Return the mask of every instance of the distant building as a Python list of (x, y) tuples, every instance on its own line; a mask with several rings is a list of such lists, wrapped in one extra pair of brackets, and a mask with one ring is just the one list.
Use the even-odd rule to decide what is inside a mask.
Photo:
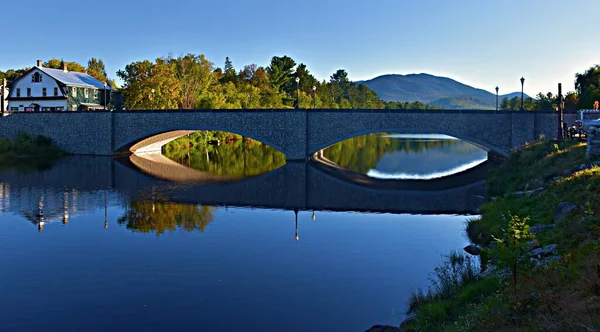
[(8, 102), (6, 98), (8, 97), (8, 89), (7, 84), (8, 86), (6, 79), (3, 79), (0, 85), (0, 113), (3, 114), (8, 110)]
[(8, 104), (8, 111), (13, 112), (74, 111), (88, 111), (110, 109), (115, 109), (119, 106), (113, 102), (114, 91), (110, 86), (85, 73), (68, 71), (65, 64), (62, 69), (54, 69), (42, 67), (42, 61), (38, 60), (37, 65), (9, 85)]

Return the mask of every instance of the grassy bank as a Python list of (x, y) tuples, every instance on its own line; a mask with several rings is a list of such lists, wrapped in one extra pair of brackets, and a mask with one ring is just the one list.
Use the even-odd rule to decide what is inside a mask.
[(42, 136), (31, 136), (23, 133), (18, 135), (12, 140), (4, 139), (0, 139), (0, 167), (8, 167), (19, 166), (20, 169), (39, 169), (66, 154), (56, 147), (49, 138)]
[[(466, 230), (469, 239), (482, 247), (481, 262), (487, 270), (482, 274), (473, 272), (473, 263), (464, 253), (452, 253), (444, 262), (432, 275), (432, 286), (428, 291), (416, 290), (409, 303), (409, 312), (415, 314), (415, 319), (404, 328), (410, 331), (594, 331), (600, 329), (600, 170), (585, 158), (585, 144), (567, 141), (558, 143), (544, 140), (517, 151), (501, 166), (491, 172), (489, 179), (489, 190), (492, 200), (481, 207), (482, 217), (467, 221)], [(556, 214), (560, 204), (575, 208), (563, 217)]]

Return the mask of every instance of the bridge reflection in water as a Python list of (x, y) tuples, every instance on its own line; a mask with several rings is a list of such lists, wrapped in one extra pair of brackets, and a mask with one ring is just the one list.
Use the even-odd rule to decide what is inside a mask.
[[(10, 171), (0, 174), (0, 182), (15, 192), (34, 188), (46, 194), (61, 194), (66, 190), (94, 193), (109, 190), (119, 193), (113, 198), (123, 203), (158, 199), (158, 192), (162, 201), (187, 204), (198, 204), (212, 206), (232, 206), (276, 209), (317, 211), (321, 210), (390, 213), (433, 214), (477, 214), (479, 206), (486, 196), (485, 179), (486, 163), (465, 173), (437, 180), (421, 181), (402, 181), (375, 179), (323, 163), (289, 163), (280, 168), (266, 174), (244, 179), (217, 176), (194, 170), (154, 155), (132, 156), (124, 160), (107, 157), (67, 157), (58, 161), (52, 168), (38, 172), (26, 174)], [(96, 196), (95, 201), (102, 205), (103, 197)]]

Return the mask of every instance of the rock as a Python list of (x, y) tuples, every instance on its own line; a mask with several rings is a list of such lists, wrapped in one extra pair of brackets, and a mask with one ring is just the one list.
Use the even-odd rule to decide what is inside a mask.
[(576, 209), (578, 207), (574, 204), (569, 202), (563, 202), (559, 203), (556, 209), (554, 216), (554, 222), (557, 222), (561, 220), (567, 216), (569, 212), (570, 212)]
[(530, 241), (526, 243), (528, 250), (532, 250), (540, 247), (540, 244), (538, 240), (535, 239)]
[(533, 262), (536, 268), (545, 268), (552, 263), (560, 261), (562, 257), (561, 255), (556, 255), (554, 256), (548, 257), (540, 259), (536, 259), (532, 258), (532, 262)]
[(553, 183), (554, 182), (557, 182), (563, 179), (563, 177), (561, 176), (556, 176), (552, 178)]
[(507, 278), (511, 275), (511, 271), (507, 268), (499, 269), (496, 265), (490, 264), (486, 269), (478, 275), (482, 278), (487, 277), (493, 275), (497, 276), (501, 278)]
[(544, 247), (535, 249), (531, 251), (531, 255), (539, 257), (548, 256), (554, 253), (557, 249), (557, 244), (551, 244)]
[(545, 230), (549, 229), (553, 229), (557, 226), (554, 224), (537, 224), (535, 225), (530, 227), (529, 231), (532, 233), (537, 234), (542, 232)]
[(465, 252), (466, 252), (471, 255), (477, 256), (481, 254), (482, 248), (479, 246), (474, 244), (470, 244), (463, 248)]
[(570, 176), (572, 173), (572, 171), (568, 169), (567, 169), (563, 172), (563, 176)]
[(600, 161), (596, 161), (592, 162), (592, 165), (596, 167), (600, 167)]
[(513, 194), (513, 196), (518, 197), (518, 196), (531, 195), (540, 192), (544, 190), (544, 188), (536, 188), (536, 189), (525, 191), (518, 191)]
[(385, 325), (375, 325), (365, 331), (366, 332), (402, 332), (403, 330), (401, 328), (393, 326)]
[(410, 314), (412, 315), (408, 315), (399, 325), (401, 329), (405, 328), (412, 324), (416, 319), (416, 315), (414, 314)]
[(581, 166), (580, 164), (579, 170), (584, 170), (589, 169), (593, 166), (590, 164), (582, 164)]

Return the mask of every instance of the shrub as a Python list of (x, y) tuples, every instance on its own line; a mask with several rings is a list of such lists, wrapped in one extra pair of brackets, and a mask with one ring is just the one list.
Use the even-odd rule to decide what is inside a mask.
[(0, 139), (0, 153), (6, 153), (12, 150), (12, 143), (10, 140), (4, 139)]

